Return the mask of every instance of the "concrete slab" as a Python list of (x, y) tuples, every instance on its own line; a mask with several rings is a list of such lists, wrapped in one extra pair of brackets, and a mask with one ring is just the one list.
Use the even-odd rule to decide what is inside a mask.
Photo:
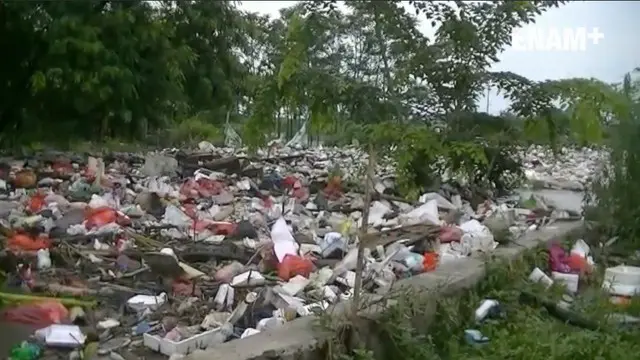
[[(333, 334), (326, 332), (314, 325), (316, 319), (312, 317), (298, 318), (279, 329), (263, 332), (246, 338), (225, 343), (215, 348), (197, 352), (188, 356), (186, 360), (246, 360), (269, 359), (312, 359), (314, 350)], [(444, 264), (434, 271), (405, 279), (394, 284), (394, 289), (408, 287), (418, 290), (432, 291), (444, 296), (452, 294), (468, 288), (476, 284), (485, 277), (485, 262), (480, 256)], [(496, 258), (508, 261), (516, 257), (524, 251), (565, 236), (578, 232), (582, 227), (582, 222), (559, 222), (538, 231), (529, 233), (511, 246), (499, 248), (492, 254)], [(345, 303), (333, 310), (333, 315), (338, 316), (349, 307), (349, 303)], [(367, 311), (367, 317), (375, 312), (377, 310)]]

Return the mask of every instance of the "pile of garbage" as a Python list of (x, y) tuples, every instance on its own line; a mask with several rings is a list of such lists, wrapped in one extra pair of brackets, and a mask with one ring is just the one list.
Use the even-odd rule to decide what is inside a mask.
[(529, 181), (541, 184), (542, 187), (566, 190), (579, 191), (583, 191), (587, 183), (595, 176), (602, 165), (606, 163), (607, 157), (607, 153), (605, 150), (585, 147), (576, 149), (564, 147), (560, 149), (555, 153), (549, 147), (545, 147), (538, 145), (533, 145), (522, 152), (523, 163), (525, 168), (525, 175)]
[[(539, 288), (528, 288), (519, 286), (518, 304), (504, 304), (500, 298), (484, 299), (476, 309), (474, 316), (476, 328), (466, 329), (463, 334), (466, 342), (473, 346), (482, 346), (490, 342), (490, 338), (482, 331), (485, 324), (490, 324), (491, 320), (508, 321), (507, 308), (513, 309), (524, 306), (545, 309), (544, 316), (549, 316), (575, 327), (593, 331), (604, 331), (622, 334), (628, 330), (637, 330), (640, 323), (640, 317), (631, 314), (631, 304), (635, 303), (640, 292), (640, 267), (629, 265), (618, 265), (605, 268), (599, 267), (594, 260), (594, 255), (590, 246), (583, 239), (579, 239), (566, 249), (559, 241), (552, 241), (548, 246), (548, 265), (543, 268), (535, 267), (528, 277), (528, 282), (540, 284)], [(600, 246), (606, 249), (618, 239), (614, 238)], [(635, 254), (625, 260), (637, 263), (638, 258)], [(559, 291), (550, 291), (553, 286)], [(630, 339), (635, 339), (635, 335), (631, 335)]]
[(293, 152), (273, 147), (253, 157), (204, 144), (194, 153), (172, 150), (145, 155), (115, 154), (99, 157), (46, 153), (30, 159), (0, 161), (0, 238), (5, 244), (0, 260), (7, 290), (1, 293), (3, 320), (35, 325), (34, 341), (16, 346), (13, 358), (32, 359), (47, 351), (69, 350), (72, 358), (108, 354), (158, 352), (174, 358), (281, 326), (297, 317), (308, 316), (353, 297), (358, 242), (365, 244), (364, 291), (384, 292), (400, 279), (436, 269), (442, 263), (481, 252), (492, 252), (503, 238), (511, 239), (557, 220), (576, 217), (539, 197), (490, 199), (447, 184), (438, 192), (427, 193), (414, 203), (395, 196), (391, 166), (378, 166), (365, 233), (361, 232), (365, 204), (363, 180), (352, 168), (362, 154), (354, 149), (338, 150), (315, 149)]

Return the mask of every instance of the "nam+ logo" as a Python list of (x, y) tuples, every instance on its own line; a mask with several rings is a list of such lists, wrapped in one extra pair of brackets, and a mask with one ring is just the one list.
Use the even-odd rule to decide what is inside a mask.
[(553, 28), (543, 29), (535, 27), (528, 29), (520, 29), (513, 33), (512, 38), (512, 47), (518, 51), (536, 52), (541, 51), (554, 51), (585, 52), (588, 44), (598, 45), (599, 42), (604, 39), (604, 34), (597, 28), (593, 28), (589, 29), (585, 27), (569, 28)]

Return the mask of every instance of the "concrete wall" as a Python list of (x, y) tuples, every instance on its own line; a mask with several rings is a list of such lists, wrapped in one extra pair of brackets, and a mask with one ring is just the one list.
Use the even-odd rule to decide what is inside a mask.
[[(278, 329), (257, 334), (246, 338), (225, 343), (213, 349), (197, 352), (188, 356), (187, 360), (225, 360), (312, 359), (316, 357), (315, 350), (330, 337), (335, 335), (315, 326), (316, 318), (312, 317), (306, 317), (297, 319)], [(473, 258), (466, 258), (454, 262), (443, 264), (434, 271), (398, 281), (393, 288), (410, 288), (427, 292), (433, 291), (442, 296), (446, 296), (475, 285), (485, 277), (485, 260), (481, 256)], [(507, 260), (515, 258), (527, 249), (531, 249), (555, 239), (578, 233), (582, 228), (582, 222), (564, 222), (554, 224), (538, 231), (529, 233), (514, 244), (496, 249), (490, 256), (498, 260)], [(339, 305), (331, 312), (339, 317), (349, 306), (349, 302)], [(375, 316), (384, 306), (369, 308), (363, 315), (367, 317)], [(376, 294), (371, 297), (376, 298)]]

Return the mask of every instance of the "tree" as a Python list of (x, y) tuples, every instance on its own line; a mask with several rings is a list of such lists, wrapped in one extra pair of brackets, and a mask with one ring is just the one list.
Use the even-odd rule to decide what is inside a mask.
[[(509, 43), (513, 29), (534, 21), (537, 14), (564, 3), (560, 1), (436, 2), (414, 2), (408, 8), (398, 1), (353, 1), (341, 9), (333, 1), (304, 1), (282, 10), (277, 19), (241, 11), (231, 2), (177, 1), (92, 1), (78, 2), (2, 2), (1, 11), (2, 44), (10, 55), (3, 59), (0, 114), (0, 142), (4, 145), (113, 138), (139, 141), (156, 132), (169, 132), (168, 140), (197, 140), (215, 137), (226, 120), (243, 131), (245, 142), (255, 149), (275, 137), (290, 138), (306, 124), (311, 139), (347, 144), (355, 139), (362, 143), (375, 142), (378, 149), (396, 157), (406, 193), (437, 185), (439, 179), (429, 179), (433, 173), (442, 173), (445, 167), (476, 182), (497, 183), (494, 154), (504, 153), (514, 134), (542, 134), (553, 141), (571, 136), (581, 141), (598, 141), (602, 132), (600, 125), (614, 109), (615, 90), (594, 80), (578, 79), (537, 83), (511, 73), (493, 73), (488, 70)], [(488, 85), (506, 94), (512, 102), (511, 113), (520, 123), (477, 113), (477, 101)], [(435, 36), (429, 39), (417, 29), (421, 20), (436, 28)], [(420, 166), (422, 175), (412, 171)]]

